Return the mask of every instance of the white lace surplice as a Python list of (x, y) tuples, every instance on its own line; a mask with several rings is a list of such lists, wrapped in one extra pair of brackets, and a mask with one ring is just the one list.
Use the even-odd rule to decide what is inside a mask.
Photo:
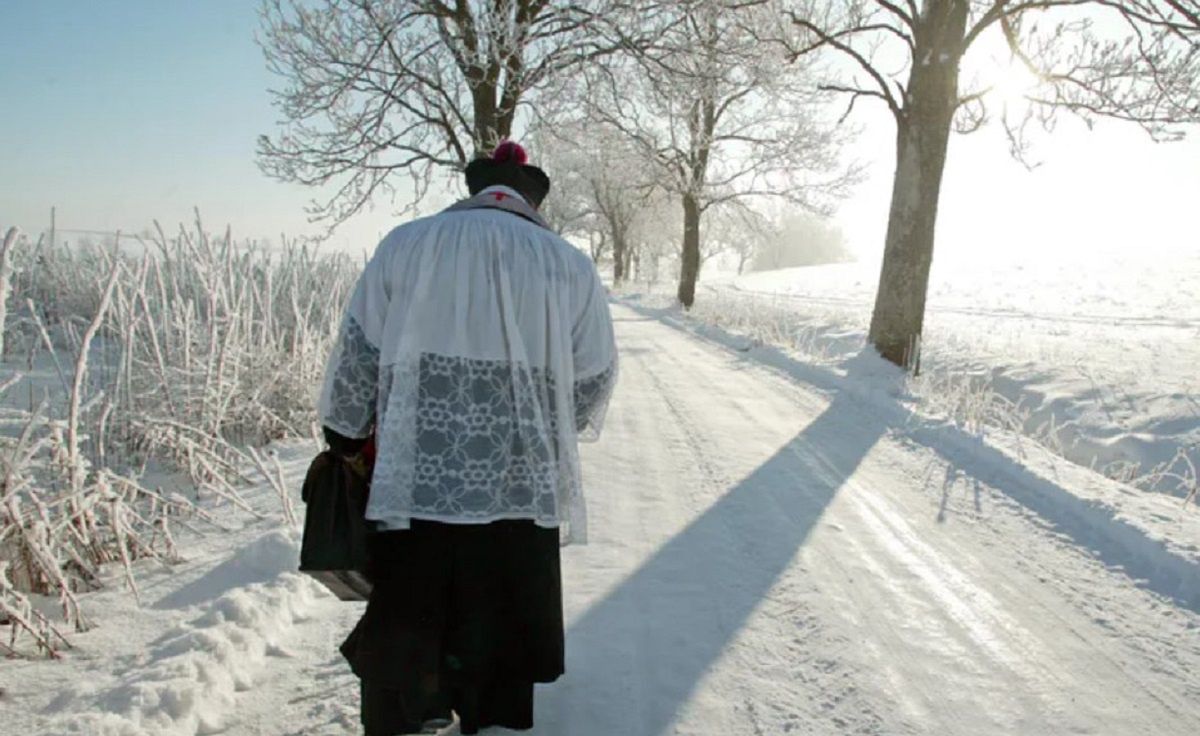
[(616, 350), (605, 290), (589, 258), (553, 233), (512, 213), (487, 208), (443, 213), (398, 227), (385, 238), (363, 273), (350, 302), (339, 339), (330, 358), (320, 404), (322, 423), (347, 437), (366, 437), (374, 428), (378, 451), (366, 516), (389, 529), (405, 529), (412, 518), (457, 523), (482, 523), (502, 519), (532, 519), (544, 527), (566, 526), (565, 542), (586, 542), (586, 517), (576, 441), (598, 436), (616, 375)]

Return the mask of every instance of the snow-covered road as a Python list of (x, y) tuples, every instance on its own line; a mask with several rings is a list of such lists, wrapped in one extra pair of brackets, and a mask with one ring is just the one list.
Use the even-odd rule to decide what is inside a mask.
[(825, 392), (779, 376), (731, 352), (624, 309), (617, 312), (624, 360), (620, 394), (603, 444), (590, 457), (593, 544), (568, 553), (569, 675), (541, 696), (542, 734), (928, 733), (932, 734), (1195, 733), (1200, 726), (1200, 647), (1196, 614), (1154, 597), (1031, 517), (974, 469), (1010, 484), (1028, 480), (993, 466), (958, 467), (928, 447), (892, 438), (897, 413), (864, 404), (836, 388)]
[[(568, 675), (538, 692), (536, 735), (583, 736), (682, 734), (1195, 734), (1200, 725), (1200, 615), (1135, 586), (1129, 575), (1102, 564), (1074, 540), (1017, 504), (1002, 486), (1031, 480), (993, 463), (957, 465), (893, 425), (901, 414), (859, 401), (816, 373), (809, 386), (642, 314), (618, 306), (616, 316), (623, 358), (621, 383), (603, 442), (586, 452), (592, 543), (564, 551), (568, 630)], [(278, 672), (288, 699), (252, 697), (285, 727), (274, 729), (260, 717), (246, 733), (340, 733), (353, 719), (353, 680), (341, 670), (330, 647), (353, 616), (343, 608), (336, 623), (314, 617), (301, 650), (314, 656), (290, 662), (307, 674)]]
[[(742, 353), (672, 327), (651, 315), (618, 305), (614, 311), (623, 358), (621, 381), (602, 443), (585, 449), (591, 543), (564, 551), (569, 674), (538, 691), (535, 736), (857, 734), (1016, 734), (1195, 735), (1200, 727), (1200, 604), (1178, 585), (1179, 572), (1164, 571), (1055, 515), (1054, 492), (1077, 468), (1056, 479), (981, 445), (972, 450), (915, 427), (882, 378), (853, 375), (871, 369), (869, 362), (851, 362), (847, 377), (796, 365), (788, 376)], [(335, 651), (361, 607), (322, 597), (310, 601), (224, 715), (223, 733), (275, 735), (357, 734), (357, 684)]]

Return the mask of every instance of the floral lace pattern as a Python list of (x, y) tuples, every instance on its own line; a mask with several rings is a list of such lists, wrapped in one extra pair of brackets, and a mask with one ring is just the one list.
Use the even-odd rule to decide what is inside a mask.
[(591, 439), (598, 435), (604, 412), (610, 399), (615, 383), (615, 366), (611, 366), (597, 375), (575, 381), (573, 393), (577, 431), (583, 435), (580, 439)]
[[(389, 394), (381, 420), (381, 447), (391, 449), (377, 458), (371, 498), (371, 516), (482, 519), (521, 517), (556, 523), (563, 492), (573, 486), (560, 458), (555, 380), (545, 371), (506, 362), (424, 354), (410, 367), (395, 364), (386, 371)], [(576, 386), (575, 408), (591, 414), (608, 395), (611, 371)]]
[[(560, 448), (556, 381), (548, 371), (496, 361), (426, 354), (411, 362), (387, 365), (380, 383), (379, 351), (371, 345), (354, 319), (348, 320), (335, 365), (324, 424), (349, 436), (366, 434), (374, 421), (377, 393), (381, 390), (379, 440), (384, 451), (376, 460), (368, 515), (394, 527), (413, 517), (462, 519), (534, 518), (551, 524), (559, 519), (560, 504), (572, 485), (570, 473), (564, 472)], [(572, 392), (576, 430), (596, 432), (615, 380), (614, 367), (575, 383)]]
[(380, 352), (368, 339), (363, 329), (356, 320), (350, 318), (346, 321), (331, 367), (331, 384), (322, 408), (323, 422), (332, 429), (348, 437), (363, 437), (368, 434), (374, 421), (378, 387), (378, 377), (380, 366)]
[(552, 518), (556, 509), (557, 465), (552, 388), (544, 373), (518, 368), (503, 362), (425, 355), (420, 360), (416, 430), (416, 464), (412, 490), (412, 504), (414, 511), (468, 517), (486, 517), (516, 513)]

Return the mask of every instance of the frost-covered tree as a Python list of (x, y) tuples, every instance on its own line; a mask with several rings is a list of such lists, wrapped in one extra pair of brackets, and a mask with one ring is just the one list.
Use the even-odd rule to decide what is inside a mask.
[[(533, 154), (552, 180), (552, 194), (543, 201), (539, 211), (553, 229), (564, 237), (575, 236), (587, 238), (596, 232), (595, 216), (589, 194), (589, 188), (579, 161), (573, 150), (563, 150), (562, 142), (540, 131), (531, 142)], [(597, 261), (606, 246), (606, 241), (602, 244), (591, 237), (589, 251)]]
[(619, 170), (606, 168), (589, 176), (590, 189), (597, 213), (605, 225), (611, 241), (613, 261), (613, 284), (620, 284), (628, 277), (631, 266), (633, 233), (641, 208), (643, 197), (626, 182), (621, 181), (617, 175)]
[(737, 259), (737, 274), (743, 274), (747, 266), (751, 264), (762, 250), (768, 246), (775, 234), (775, 226), (768, 217), (746, 201), (735, 200), (710, 212), (704, 220), (702, 228), (702, 263), (718, 256), (727, 254)]
[(637, 230), (650, 214), (647, 204), (655, 185), (639, 152), (632, 142), (613, 129), (582, 119), (551, 125), (538, 137), (543, 164), (554, 178), (557, 203), (551, 206), (551, 212), (571, 221), (575, 231), (589, 237), (595, 260), (611, 250), (613, 266), (613, 284), (619, 284), (628, 278), (633, 259)]
[(319, 187), (333, 186), (331, 196), (310, 206), (310, 216), (333, 227), (359, 211), (381, 193), (393, 193), (397, 175), (411, 179), (415, 204), (426, 193), (437, 171), (454, 171), (514, 132), (522, 106), (531, 103), (541, 89), (576, 65), (597, 61), (623, 48), (640, 48), (639, 38), (623, 29), (639, 27), (629, 21), (633, 3), (616, 0), (263, 0), (261, 42), (269, 68), (283, 83), (273, 94), (284, 121), (279, 132), (258, 139), (259, 164), (265, 173), (281, 180)]
[[(869, 338), (887, 360), (911, 367), (917, 366), (940, 188), (951, 130), (978, 130), (991, 117), (1001, 118), (1017, 156), (1025, 156), (1031, 123), (1052, 126), (1063, 111), (1090, 122), (1102, 117), (1142, 125), (1157, 141), (1180, 138), (1180, 126), (1200, 120), (1200, 3), (1195, 0), (795, 0), (786, 14), (807, 37), (791, 51), (799, 59), (819, 50), (834, 51), (840, 63), (831, 67), (824, 89), (847, 94), (851, 105), (864, 98), (883, 102), (896, 120), (896, 166), (881, 278)], [(1001, 65), (993, 61), (999, 52), (1008, 59)]]
[(778, 11), (766, 3), (731, 0), (681, 0), (669, 5), (670, 21), (661, 23), (653, 47), (586, 70), (588, 113), (596, 122), (618, 131), (634, 144), (643, 161), (642, 167), (653, 171), (658, 187), (675, 195), (682, 210), (683, 230), (678, 298), (684, 306), (692, 306), (702, 260), (701, 223), (707, 210), (745, 197), (778, 196), (818, 210), (843, 193), (853, 177), (837, 161), (842, 135), (819, 117), (821, 95), (803, 68), (791, 66), (784, 48), (760, 40), (780, 28)]
[(664, 268), (677, 273), (680, 256), (678, 236), (682, 229), (682, 213), (675, 198), (665, 192), (652, 193), (645, 211), (645, 216), (634, 240), (634, 270), (637, 276), (649, 283), (658, 283), (663, 279)]

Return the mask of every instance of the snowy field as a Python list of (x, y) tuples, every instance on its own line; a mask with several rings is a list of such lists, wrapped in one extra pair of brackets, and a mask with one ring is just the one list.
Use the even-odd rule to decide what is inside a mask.
[[(916, 416), (903, 379), (875, 360), (828, 360), (820, 365), (679, 319), (673, 312), (617, 305), (615, 311), (624, 369), (604, 440), (584, 454), (593, 532), (590, 545), (564, 550), (569, 673), (557, 684), (539, 689), (534, 736), (794, 734), (1194, 734), (1200, 717), (1200, 521), (1169, 495), (1139, 493), (1002, 432), (987, 438)], [(34, 734), (290, 734), (357, 734), (357, 684), (335, 650), (361, 609), (335, 600), (294, 571), (297, 532), (281, 521), (277, 496), (265, 485), (243, 494), (264, 519), (225, 506), (213, 509), (219, 529), (179, 534), (183, 563), (137, 563), (143, 604), (135, 605), (114, 571), (108, 590), (85, 598), (99, 626), (77, 637), (63, 661), (7, 661), (0, 670), (6, 732)], [(312, 443), (277, 445), (289, 486), (297, 492)]]
[[(1137, 486), (1186, 496), (1195, 486), (1200, 458), (1200, 249), (1165, 251), (1133, 246), (1119, 251), (1056, 253), (980, 253), (955, 259), (953, 253), (935, 262), (931, 278), (923, 359), (926, 385), (913, 388), (928, 400), (930, 411), (942, 411), (967, 425), (1018, 425), (1065, 457)], [(839, 361), (862, 350), (879, 272), (875, 263), (851, 263), (711, 279), (701, 291), (693, 317), (701, 321), (786, 347), (809, 361)], [(646, 303), (664, 305), (662, 295)]]
[[(1154, 473), (1197, 442), (1198, 259), (1162, 260), (1132, 253), (1078, 264), (1041, 262), (1036, 274), (993, 264), (940, 264), (934, 278), (923, 378), (912, 381), (862, 351), (875, 269), (849, 264), (704, 283), (696, 309), (685, 316), (658, 292), (626, 295), (613, 306), (624, 367), (606, 437), (584, 453), (593, 543), (564, 551), (569, 674), (539, 692), (534, 736), (793, 734), (1193, 734), (1200, 712), (1200, 518), (1179, 496), (1195, 485), (1195, 472)], [(70, 648), (48, 635), (62, 659), (10, 658), (0, 666), (0, 708), (12, 733), (138, 736), (359, 734), (357, 683), (335, 650), (360, 613), (296, 572), (299, 529), (287, 517), (315, 443), (276, 440), (262, 456), (249, 449), (258, 441), (302, 433), (339, 303), (353, 277), (353, 265), (296, 251), (239, 255), (233, 245), (181, 232), (155, 257), (106, 262), (101, 252), (23, 254), (13, 305), (31, 298), (56, 310), (13, 312), (1, 412), (4, 471), (38, 493), (4, 493), (5, 543), (20, 545), (11, 571), (57, 570), (78, 595), (60, 596), (52, 575), (43, 597), (0, 587), (4, 602), (28, 600), (25, 620), (64, 632)], [(62, 602), (75, 600), (91, 628), (77, 632), (62, 616)], [(11, 625), (16, 652), (38, 655), (28, 631)], [(72, 446), (70, 396), (78, 396), (78, 437)], [(112, 309), (102, 307), (105, 272), (112, 274)], [(91, 315), (104, 315), (104, 329), (88, 339)]]

